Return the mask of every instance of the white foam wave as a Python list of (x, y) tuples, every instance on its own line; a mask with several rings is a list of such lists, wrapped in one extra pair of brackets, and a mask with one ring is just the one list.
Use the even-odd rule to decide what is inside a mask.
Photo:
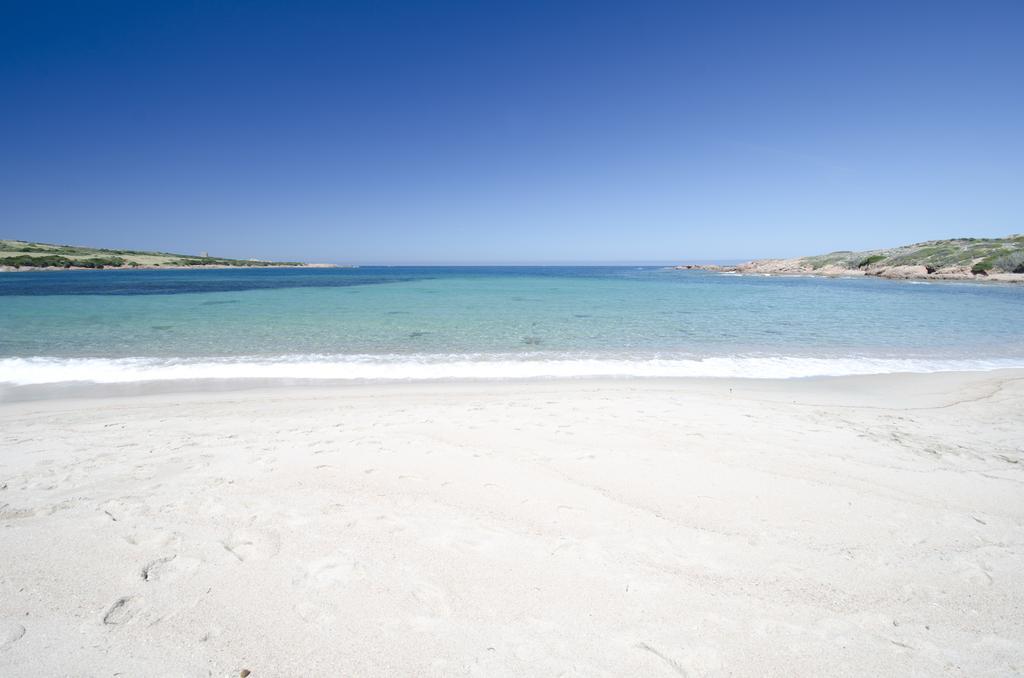
[(269, 358), (249, 357), (194, 359), (122, 358), (0, 358), (0, 383), (23, 385), (69, 382), (115, 383), (196, 379), (389, 380), (573, 378), (578, 377), (706, 377), (729, 378), (792, 378), (908, 372), (973, 371), (1024, 367), (1024, 359), (962, 360), (935, 360), (858, 357), (842, 358), (818, 358), (775, 356), (728, 356), (693, 358), (526, 357), (520, 356), (446, 356), (430, 355), (408, 356), (313, 356), (298, 355)]

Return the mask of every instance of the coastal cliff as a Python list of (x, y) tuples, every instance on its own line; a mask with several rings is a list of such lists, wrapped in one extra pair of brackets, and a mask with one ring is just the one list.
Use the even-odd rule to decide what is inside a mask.
[(863, 251), (839, 251), (821, 255), (783, 259), (759, 259), (732, 266), (706, 265), (675, 266), (676, 270), (692, 269), (766, 275), (815, 275), (836, 277), (855, 276), (874, 276), (893, 279), (972, 280), (986, 280), (1006, 282), (1024, 282), (1024, 235), (1014, 235), (1003, 238), (965, 238), (930, 241), (892, 248)]

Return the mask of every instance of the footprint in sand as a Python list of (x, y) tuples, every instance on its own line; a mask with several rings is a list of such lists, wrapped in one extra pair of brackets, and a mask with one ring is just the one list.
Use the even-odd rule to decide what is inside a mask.
[(955, 570), (959, 576), (969, 583), (978, 586), (987, 586), (992, 584), (994, 580), (990, 570), (983, 562), (976, 562), (964, 560), (958, 563)]
[(331, 556), (311, 561), (306, 565), (302, 574), (295, 578), (293, 582), (296, 586), (316, 588), (324, 588), (343, 585), (349, 582), (353, 577), (357, 568), (353, 560), (346, 555), (336, 554)]
[(150, 582), (169, 580), (195, 572), (201, 564), (201, 560), (173, 555), (154, 560), (143, 567), (140, 574), (143, 581)]
[(182, 543), (182, 535), (177, 532), (165, 530), (149, 530), (137, 532), (127, 534), (122, 537), (126, 542), (134, 546), (138, 546), (151, 549), (167, 549), (176, 547)]
[(21, 509), (12, 507), (8, 504), (2, 504), (0, 507), (0, 520), (4, 520), (28, 518), (33, 516), (37, 513), (35, 510), (27, 509)]
[(247, 529), (235, 531), (227, 540), (221, 542), (224, 548), (241, 562), (249, 560), (270, 558), (277, 555), (280, 549), (280, 537), (276, 532), (269, 530)]
[(17, 641), (25, 635), (25, 627), (16, 622), (10, 621), (0, 621), (0, 650), (5, 649)]
[(636, 647), (653, 655), (662, 661), (667, 669), (684, 678), (688, 678), (689, 674), (685, 667), (680, 662), (663, 651), (646, 643), (642, 642), (636, 645)]
[(102, 618), (103, 625), (115, 626), (124, 624), (134, 617), (141, 604), (141, 600), (133, 597), (122, 597), (113, 603), (106, 611)]
[[(337, 607), (330, 603), (332, 590), (342, 589), (350, 584), (352, 580), (365, 574), (356, 562), (346, 555), (340, 553), (309, 562), (292, 582), (295, 588), (308, 590), (295, 596), (295, 611), (305, 622), (320, 624), (334, 623), (337, 619)], [(311, 593), (308, 589), (313, 589), (317, 593)]]
[(427, 614), (435, 618), (443, 618), (452, 615), (452, 601), (448, 590), (434, 583), (426, 581), (420, 581), (418, 585), (412, 592), (412, 596), (417, 602), (420, 612)]

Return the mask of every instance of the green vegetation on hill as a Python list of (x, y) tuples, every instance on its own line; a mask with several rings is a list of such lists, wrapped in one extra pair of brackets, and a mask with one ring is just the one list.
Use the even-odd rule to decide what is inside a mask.
[(873, 267), (924, 266), (931, 272), (943, 269), (968, 269), (976, 275), (991, 273), (1024, 273), (1024, 235), (1016, 235), (1003, 238), (965, 238), (931, 241), (887, 249), (854, 252), (849, 250), (802, 258), (814, 271), (829, 265), (852, 269)]
[(0, 266), (51, 268), (73, 268), (170, 267), (234, 266), (241, 267), (300, 266), (300, 262), (274, 262), (258, 260), (247, 260), (194, 256), (170, 253), (129, 250), (119, 250), (39, 243), (11, 240), (0, 240)]
[(857, 264), (857, 268), (864, 268), (866, 267), (884, 260), (886, 256), (882, 255), (872, 255), (867, 257)]
[(58, 255), (35, 255), (20, 254), (15, 256), (0, 258), (0, 266), (11, 266), (16, 268), (23, 267), (66, 268), (76, 267), (89, 268), (121, 267), (126, 264), (125, 258), (117, 257), (93, 257), (81, 259), (74, 259)]

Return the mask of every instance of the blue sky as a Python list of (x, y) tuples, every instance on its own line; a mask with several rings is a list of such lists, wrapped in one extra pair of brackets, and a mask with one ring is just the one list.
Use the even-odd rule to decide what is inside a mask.
[(615, 2), (67, 2), (33, 1), (0, 4), (0, 237), (238, 256), (368, 263), (654, 262), (798, 255), (964, 235), (1001, 235), (1024, 231), (1024, 8), (1022, 2)]

